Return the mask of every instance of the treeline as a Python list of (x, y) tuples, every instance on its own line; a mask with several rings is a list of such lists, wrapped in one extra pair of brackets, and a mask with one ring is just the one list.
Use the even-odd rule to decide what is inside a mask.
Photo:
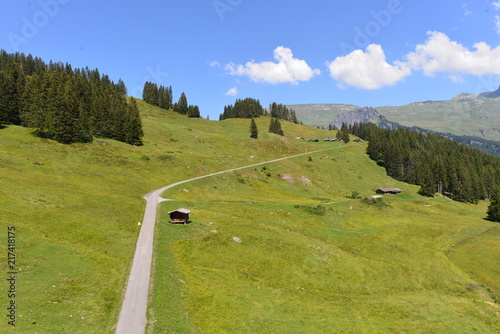
[(172, 109), (176, 112), (185, 115), (189, 117), (198, 118), (200, 117), (200, 113), (198, 105), (188, 105), (187, 98), (184, 92), (181, 95), (178, 102), (173, 103), (173, 95), (171, 86), (167, 87), (162, 85), (159, 86), (155, 83), (150, 82), (146, 82), (144, 85), (143, 92), (142, 96), (144, 101), (152, 105), (157, 106), (163, 109)]
[(369, 141), (367, 152), (370, 157), (386, 169), (388, 175), (398, 180), (421, 186), (420, 191), (423, 195), (432, 196), (436, 193), (444, 194), (455, 200), (463, 202), (474, 203), (482, 199), (491, 199), (496, 187), (500, 186), (500, 159), (475, 149), (434, 134), (425, 134), (407, 129), (401, 128), (394, 130), (382, 130), (372, 123), (356, 123), (348, 129), (352, 134)]
[(101, 75), (98, 70), (80, 69), (73, 70), (70, 64), (55, 63), (51, 61), (47, 64), (39, 58), (34, 58), (30, 55), (26, 56), (21, 53), (9, 54), (2, 50), (0, 54), (0, 124), (12, 124), (33, 128), (36, 135), (45, 138), (53, 139), (66, 144), (77, 142), (91, 142), (94, 136), (114, 139), (136, 145), (142, 145), (143, 130), (138, 108), (134, 98), (127, 99), (126, 95), (127, 91), (123, 81), (119, 80), (116, 84), (106, 75)]
[(237, 99), (234, 105), (228, 105), (224, 107), (223, 113), (219, 115), (219, 120), (223, 120), (231, 118), (253, 118), (263, 116), (270, 116), (274, 118), (289, 121), (297, 124), (298, 122), (295, 111), (285, 106), (285, 105), (274, 102), (270, 104), (268, 110), (263, 107), (258, 99), (248, 98), (242, 99)]

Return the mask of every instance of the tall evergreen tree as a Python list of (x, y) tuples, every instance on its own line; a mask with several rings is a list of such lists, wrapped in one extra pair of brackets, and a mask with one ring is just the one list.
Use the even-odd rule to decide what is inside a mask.
[(187, 114), (189, 109), (189, 108), (186, 96), (184, 92), (182, 92), (178, 102), (177, 105), (177, 110), (173, 110), (181, 114)]
[(256, 139), (258, 138), (258, 129), (254, 119), (252, 117), (250, 127), (250, 137)]
[(130, 98), (129, 102), (127, 106), (127, 115), (125, 123), (125, 136), (124, 141), (129, 144), (136, 145), (142, 145), (142, 138), (144, 134), (142, 127), (142, 123), (139, 111), (136, 100), (134, 98)]
[(487, 212), (487, 216), (489, 220), (496, 222), (500, 222), (500, 187), (497, 187), (493, 193), (492, 196), (490, 204), (488, 207)]

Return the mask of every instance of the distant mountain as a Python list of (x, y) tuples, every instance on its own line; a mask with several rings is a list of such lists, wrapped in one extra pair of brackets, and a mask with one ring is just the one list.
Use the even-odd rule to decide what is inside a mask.
[(495, 91), (484, 93), (477, 95), (464, 93), (460, 94), (449, 100), (439, 101), (430, 101), (418, 102), (398, 107), (388, 106), (376, 108), (380, 113), (392, 121), (397, 122), (406, 126), (417, 126), (439, 132), (450, 133), (457, 135), (475, 136), (491, 140), (500, 141), (500, 89)]
[(480, 97), (495, 98), (499, 98), (500, 96), (500, 86), (496, 91), (479, 94)]
[[(390, 121), (409, 127), (415, 126), (441, 133), (448, 133), (461, 136), (474, 136), (489, 140), (500, 141), (500, 87), (498, 90), (477, 95), (465, 93), (460, 94), (449, 100), (416, 102), (402, 106), (387, 106), (375, 107), (378, 113)], [(364, 109), (359, 106), (338, 104), (303, 104), (287, 106), (296, 111), (298, 120), (305, 124), (313, 126), (326, 127), (331, 123), (335, 121), (338, 116), (348, 111)]]
[(375, 109), (370, 107), (361, 108), (344, 112), (338, 115), (332, 123), (329, 123), (339, 129), (340, 129), (343, 123), (345, 123), (349, 125), (353, 125), (355, 123), (373, 123), (381, 128), (386, 129), (391, 129), (395, 128), (400, 127), (400, 125), (389, 121), (383, 116)]
[(359, 106), (342, 104), (299, 104), (295, 105), (287, 105), (295, 110), (298, 120), (303, 122), (304, 124), (316, 127), (326, 127), (335, 119), (337, 115), (347, 111), (356, 110), (360, 108)]

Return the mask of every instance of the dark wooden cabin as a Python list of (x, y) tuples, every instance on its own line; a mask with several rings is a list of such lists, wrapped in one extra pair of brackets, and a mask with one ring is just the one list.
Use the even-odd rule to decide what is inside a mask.
[(181, 208), (178, 209), (173, 211), (169, 211), (170, 218), (170, 222), (176, 224), (186, 224), (190, 222), (189, 219), (189, 213), (191, 213), (191, 211), (187, 209)]

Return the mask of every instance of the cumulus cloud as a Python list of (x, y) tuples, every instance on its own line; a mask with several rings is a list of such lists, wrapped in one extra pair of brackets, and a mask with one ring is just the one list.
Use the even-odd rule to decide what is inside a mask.
[(339, 87), (352, 86), (367, 89), (378, 89), (387, 85), (393, 85), (400, 81), (407, 76), (411, 74), (411, 70), (400, 62), (394, 62), (392, 65), (386, 62), (386, 56), (381, 46), (376, 44), (371, 44), (366, 49), (366, 53), (361, 50), (356, 50), (346, 56), (338, 57), (333, 61), (326, 64), (329, 69), (331, 77), (339, 82)]
[[(350, 86), (367, 89), (378, 89), (384, 86), (395, 84), (416, 71), (423, 71), (424, 75), (431, 76), (444, 73), (453, 83), (460, 83), (464, 81), (462, 75), (468, 74), (477, 76), (490, 75), (500, 75), (500, 46), (493, 48), (484, 42), (479, 42), (473, 45), (473, 50), (455, 41), (451, 41), (446, 34), (438, 32), (428, 32), (429, 37), (425, 43), (417, 45), (414, 52), (407, 54), (403, 61), (396, 61), (390, 64), (386, 61), (385, 54), (381, 46), (376, 44), (369, 45), (365, 50), (356, 50), (344, 57), (337, 57), (334, 61), (325, 63), (329, 69), (331, 77), (339, 82), (340, 87)], [(500, 30), (500, 17), (498, 25)]]
[(225, 93), (225, 95), (230, 96), (234, 96), (238, 94), (238, 90), (237, 87), (234, 87), (230, 89)]
[(473, 45), (475, 51), (472, 51), (458, 42), (452, 41), (444, 33), (436, 32), (428, 32), (429, 37), (425, 44), (417, 45), (415, 51), (407, 55), (407, 64), (413, 69), (423, 70), (424, 74), (428, 76), (433, 76), (437, 73), (472, 74), (478, 76), (488, 74), (500, 74), (500, 46), (493, 49), (484, 42), (480, 42)]
[(499, 15), (495, 15), (494, 19), (495, 27), (496, 25), (496, 30), (497, 34), (499, 34), (500, 36), (500, 17)]
[(225, 68), (231, 75), (242, 76), (248, 76), (252, 81), (259, 82), (264, 82), (273, 84), (284, 83), (291, 83), (296, 84), (300, 81), (307, 81), (316, 75), (320, 75), (320, 70), (311, 68), (305, 60), (294, 58), (291, 49), (281, 46), (274, 49), (274, 59), (278, 62), (271, 62), (269, 61), (257, 63), (253, 61), (248, 62), (244, 65), (237, 65), (233, 63), (227, 64)]
[(492, 2), (492, 6), (493, 5), (495, 9), (500, 10), (500, 1), (495, 1), (497, 2)]

